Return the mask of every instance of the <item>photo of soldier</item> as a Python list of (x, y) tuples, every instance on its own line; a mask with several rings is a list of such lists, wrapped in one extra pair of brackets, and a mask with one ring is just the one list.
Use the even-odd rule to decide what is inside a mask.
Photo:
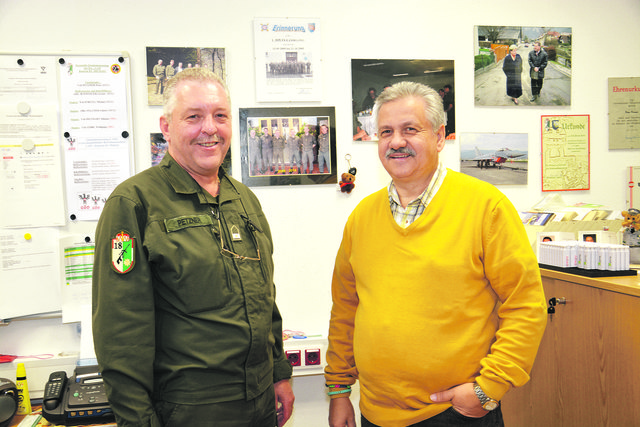
[(314, 155), (313, 151), (316, 146), (316, 139), (315, 135), (311, 132), (310, 125), (306, 125), (304, 128), (304, 133), (301, 138), (302, 144), (302, 160), (301, 160), (303, 172), (309, 174), (313, 173), (313, 169)]
[(226, 57), (224, 48), (194, 47), (169, 47), (156, 46), (152, 47), (146, 47), (146, 73), (147, 97), (148, 105), (155, 105), (160, 106), (164, 104), (162, 99), (165, 86), (171, 78), (183, 70), (183, 64), (188, 64), (187, 68), (200, 67), (209, 69), (217, 75), (224, 81), (226, 80)]
[(290, 162), (289, 163), (289, 169), (288, 173), (291, 174), (295, 171), (299, 174), (301, 173), (301, 157), (300, 153), (301, 145), (301, 138), (297, 136), (297, 129), (292, 127), (289, 131), (289, 136), (285, 143), (289, 153)]
[(257, 175), (261, 172), (263, 168), (263, 164), (261, 148), (261, 140), (256, 134), (256, 128), (251, 128), (248, 140), (249, 161), (250, 169), (252, 175)]
[(268, 108), (240, 109), (240, 155), (242, 167), (242, 182), (250, 186), (303, 185), (337, 183), (336, 146), (335, 112), (333, 107), (303, 107), (289, 108)]
[(153, 70), (153, 74), (156, 79), (155, 94), (163, 95), (166, 74), (165, 76), (165, 68), (167, 68), (163, 65), (163, 61), (161, 58), (154, 67)]
[(277, 174), (281, 172), (284, 173), (285, 171), (285, 163), (284, 156), (285, 140), (284, 136), (282, 136), (279, 128), (276, 128), (274, 132), (273, 145), (273, 155), (274, 173)]
[(176, 74), (176, 70), (174, 66), (175, 62), (174, 59), (171, 59), (169, 65), (166, 66), (165, 71), (165, 76), (167, 81), (171, 78)]
[(273, 137), (270, 135), (268, 127), (263, 127), (263, 135), (261, 136), (262, 154), (263, 166), (262, 173), (269, 173), (273, 172)]
[(323, 121), (320, 125), (320, 134), (318, 137), (318, 150), (317, 154), (318, 160), (318, 167), (319, 173), (325, 173), (325, 169), (324, 167), (326, 162), (327, 167), (329, 174), (331, 167), (331, 152), (330, 137), (328, 133), (328, 128), (327, 123)]

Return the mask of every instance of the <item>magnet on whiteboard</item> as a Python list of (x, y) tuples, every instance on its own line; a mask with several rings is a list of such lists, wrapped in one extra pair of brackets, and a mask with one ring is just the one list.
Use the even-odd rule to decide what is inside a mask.
[(25, 233), (24, 236), (25, 240), (29, 240), (28, 241), (32, 239), (32, 235), (29, 233)]
[(34, 149), (35, 147), (35, 142), (31, 139), (27, 139), (29, 138), (22, 140), (22, 148), (26, 151), (30, 151)]
[(30, 113), (31, 109), (30, 105), (26, 102), (22, 101), (17, 104), (17, 110), (21, 115), (25, 115), (29, 113)]

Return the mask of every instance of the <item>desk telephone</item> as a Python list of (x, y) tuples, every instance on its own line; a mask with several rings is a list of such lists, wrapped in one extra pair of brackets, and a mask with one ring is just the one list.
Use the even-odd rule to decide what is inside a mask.
[(76, 368), (73, 376), (67, 380), (66, 372), (62, 371), (53, 372), (45, 386), (42, 409), (42, 414), (44, 418), (53, 423), (68, 426), (83, 424), (105, 423), (114, 421), (114, 416), (107, 399), (102, 378), (97, 366), (82, 366)]

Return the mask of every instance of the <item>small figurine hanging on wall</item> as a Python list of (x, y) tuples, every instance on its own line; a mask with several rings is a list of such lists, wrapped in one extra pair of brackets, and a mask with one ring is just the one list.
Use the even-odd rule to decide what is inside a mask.
[(340, 182), (339, 183), (341, 192), (350, 193), (355, 186), (354, 181), (355, 183), (355, 177), (357, 170), (355, 167), (351, 167), (350, 163), (351, 155), (346, 153), (345, 158), (349, 165), (348, 172), (342, 173)]

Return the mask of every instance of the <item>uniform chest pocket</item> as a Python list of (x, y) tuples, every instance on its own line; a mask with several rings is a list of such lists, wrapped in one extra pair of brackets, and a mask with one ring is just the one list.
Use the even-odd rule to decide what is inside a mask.
[(227, 269), (220, 253), (220, 246), (218, 238), (217, 221), (210, 215), (189, 215), (164, 220), (166, 231), (162, 242), (157, 245), (158, 250), (154, 258), (160, 284), (156, 290), (172, 305), (184, 312), (194, 313), (222, 308), (233, 304), (238, 297), (231, 285), (233, 281), (229, 280)]

